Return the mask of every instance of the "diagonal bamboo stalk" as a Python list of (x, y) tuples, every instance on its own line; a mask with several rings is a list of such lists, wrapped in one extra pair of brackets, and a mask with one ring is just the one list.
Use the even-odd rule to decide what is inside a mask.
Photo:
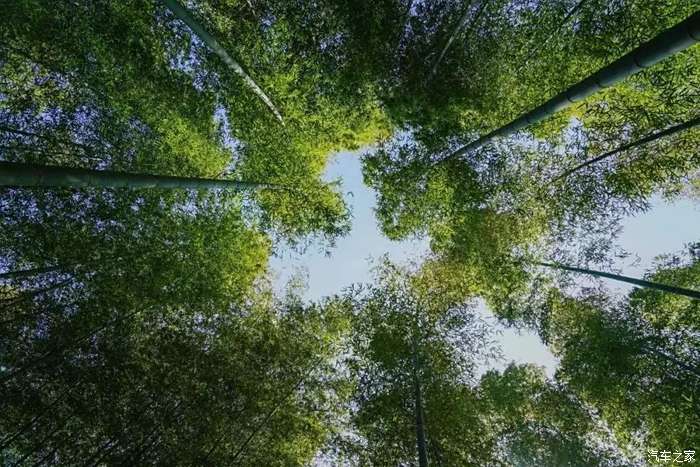
[(579, 0), (577, 4), (570, 10), (566, 14), (557, 27), (553, 30), (549, 36), (536, 47), (531, 52), (516, 70), (515, 74), (517, 75), (524, 67), (528, 65), (530, 61), (537, 56), (544, 47), (581, 8), (586, 0)]
[(619, 153), (635, 147), (641, 146), (652, 141), (689, 129), (700, 124), (700, 116), (682, 123), (657, 132), (652, 133), (637, 140), (620, 146), (614, 149), (589, 160), (585, 161), (578, 165), (564, 172), (551, 180), (548, 184), (551, 184), (563, 179), (582, 169)]
[(20, 270), (9, 271), (4, 273), (0, 273), (0, 280), (16, 279), (21, 278), (31, 277), (37, 275), (55, 271), (63, 269), (59, 266), (51, 266), (47, 267), (43, 267)]
[[(467, 5), (464, 13), (460, 19), (457, 25), (450, 36), (447, 41), (433, 65), (431, 69), (430, 76), (434, 76), (436, 74), (438, 67), (445, 55), (447, 51), (460, 31), (464, 28), (468, 20), (470, 15), (471, 5), (471, 0)], [(485, 2), (483, 0), (480, 9), (477, 13), (473, 22), (475, 22), (483, 9)]]
[(496, 137), (505, 137), (527, 126), (541, 121), (558, 111), (566, 108), (575, 103), (579, 102), (600, 90), (614, 85), (620, 81), (673, 55), (678, 52), (690, 47), (700, 41), (700, 11), (697, 11), (683, 21), (659, 34), (647, 42), (642, 44), (635, 49), (537, 107), (525, 113), (506, 125), (499, 128), (458, 149), (443, 159), (439, 163), (461, 156), (489, 142)]
[(629, 283), (644, 288), (649, 288), (700, 300), (700, 291), (653, 282), (615, 274), (606, 272), (574, 267), (553, 263), (537, 262), (533, 262), (533, 264), (545, 267), (573, 272), (611, 279), (617, 281)]
[(260, 87), (245, 71), (239, 63), (235, 61), (212, 35), (208, 33), (200, 23), (195, 20), (191, 13), (176, 0), (161, 0), (164, 5), (177, 17), (181, 20), (210, 48), (223, 60), (226, 65), (242, 78), (246, 85), (261, 99), (274, 115), (279, 122), (284, 125), (283, 119), (279, 111), (272, 101)]

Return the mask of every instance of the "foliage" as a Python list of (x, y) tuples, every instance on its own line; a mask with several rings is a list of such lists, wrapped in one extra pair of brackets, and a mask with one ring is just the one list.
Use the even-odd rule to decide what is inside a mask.
[(588, 408), (584, 405), (564, 386), (547, 380), (542, 370), (532, 365), (517, 365), (511, 364), (501, 373), (492, 369), (482, 377), (479, 386), (479, 393), (485, 407), (481, 409), (488, 417), (496, 432), (497, 444), (503, 452), (496, 456), (512, 465), (549, 465), (554, 466), (627, 465), (610, 442), (609, 438)]
[[(330, 309), (298, 306), (298, 300), (277, 301), (267, 291), (261, 290), (242, 305), (231, 304), (215, 313), (202, 304), (131, 305), (128, 300), (110, 305), (81, 295), (76, 303), (64, 304), (71, 292), (43, 299), (33, 305), (16, 309), (32, 313), (44, 308), (53, 311), (51, 327), (35, 332), (22, 332), (22, 339), (12, 345), (3, 345), (3, 434), (17, 435), (6, 461), (22, 457), (34, 461), (64, 464), (79, 459), (109, 464), (124, 463), (152, 464), (165, 462), (174, 465), (243, 463), (247, 465), (299, 465), (311, 460), (328, 435), (335, 409), (334, 377), (330, 361), (337, 335), (343, 328)], [(16, 328), (3, 323), (3, 344), (8, 342)], [(99, 309), (102, 320), (107, 311), (116, 318), (101, 324), (95, 315)], [(97, 323), (103, 327), (85, 334), (85, 329)], [(19, 314), (10, 317), (27, 322), (26, 316)]]
[[(435, 462), (453, 465), (480, 465), (488, 459), (490, 447), (484, 442), (489, 430), (479, 417), (476, 395), (469, 385), (474, 379), (477, 359), (493, 357), (489, 328), (478, 319), (469, 305), (437, 293), (429, 277), (417, 271), (412, 273), (384, 260), (377, 268), (376, 284), (353, 290), (347, 298), (353, 318), (353, 332), (351, 336), (351, 356), (348, 366), (356, 387), (351, 406), (352, 426), (361, 439), (351, 450), (355, 462), (375, 465), (398, 462), (411, 463), (416, 457), (415, 417), (418, 410), (424, 413), (428, 456)], [(420, 401), (415, 397), (418, 390), (422, 395)]]
[[(667, 329), (677, 331), (685, 329), (691, 331), (696, 331), (700, 329), (700, 322), (698, 310), (700, 301), (687, 298), (645, 289), (637, 289), (630, 294), (630, 301), (638, 314), (648, 320), (651, 325), (658, 329)], [(696, 290), (700, 288), (700, 252), (698, 244), (690, 244), (685, 251), (677, 254), (663, 255), (657, 258), (657, 264), (655, 270), (648, 275), (649, 279), (664, 283), (670, 283)]]
[[(548, 339), (553, 350), (562, 360), (556, 376), (597, 410), (610, 427), (621, 445), (626, 446), (630, 455), (634, 456), (641, 446), (684, 446), (697, 444), (698, 408), (697, 393), (700, 375), (697, 364), (700, 345), (694, 332), (696, 317), (682, 313), (683, 309), (674, 303), (683, 302), (682, 297), (658, 299), (657, 294), (646, 291), (635, 291), (625, 300), (618, 302), (600, 292), (592, 292), (577, 300), (561, 294), (552, 297), (549, 304)], [(675, 271), (662, 269), (654, 275), (661, 278), (672, 274), (687, 275), (687, 271), (680, 267)], [(673, 321), (682, 316), (686, 321)]]
[[(213, 190), (71, 189), (0, 187), (0, 458), (3, 464), (306, 465), (328, 459), (359, 465), (414, 465), (424, 428), (429, 461), (439, 465), (627, 465), (646, 447), (681, 449), (698, 446), (699, 301), (650, 290), (635, 290), (621, 300), (593, 288), (570, 297), (568, 284), (531, 266), (544, 258), (568, 264), (610, 264), (619, 253), (614, 243), (622, 217), (645, 211), (655, 194), (671, 199), (695, 195), (700, 169), (700, 131), (697, 127), (629, 148), (567, 175), (569, 169), (651, 133), (698, 118), (700, 47), (691, 47), (506, 139), (498, 139), (459, 158), (447, 158), (453, 151), (548, 99), (698, 10), (693, 0), (539, 0), (424, 0), (193, 0), (184, 6), (271, 99), (283, 117), (283, 126), (240, 76), (160, 2), (147, 0), (5, 1), (0, 26), (0, 161), (187, 177), (217, 178), (282, 185), (285, 190), (242, 195)], [(280, 296), (273, 294), (267, 262), (280, 246), (304, 247), (319, 239), (328, 247), (350, 231), (351, 215), (337, 183), (323, 179), (327, 164), (334, 152), (363, 149), (363, 180), (377, 192), (376, 219), (390, 240), (429, 237), (431, 252), (418, 266), (379, 262), (373, 282), (318, 303), (305, 303), (294, 286)], [(535, 329), (561, 361), (554, 381), (530, 364), (477, 374), (498, 355), (492, 328), (478, 317), (479, 298), (503, 324)], [(700, 289), (697, 244), (683, 254), (660, 257), (648, 280)]]

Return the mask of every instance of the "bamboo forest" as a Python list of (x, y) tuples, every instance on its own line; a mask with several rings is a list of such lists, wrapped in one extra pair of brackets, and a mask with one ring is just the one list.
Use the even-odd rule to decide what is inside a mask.
[(700, 464), (700, 3), (696, 0), (0, 0), (0, 466), (627, 466)]

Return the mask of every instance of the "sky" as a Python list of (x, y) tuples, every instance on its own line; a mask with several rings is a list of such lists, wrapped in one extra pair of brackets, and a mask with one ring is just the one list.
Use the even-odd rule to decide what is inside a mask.
[[(371, 260), (387, 254), (392, 261), (401, 262), (418, 258), (428, 251), (428, 240), (417, 240), (397, 242), (391, 241), (381, 234), (374, 216), (375, 193), (362, 183), (360, 152), (344, 152), (336, 155), (330, 163), (325, 176), (327, 180), (342, 179), (342, 191), (351, 207), (353, 216), (351, 233), (339, 240), (329, 257), (319, 248), (310, 248), (302, 254), (287, 250), (283, 250), (271, 260), (271, 267), (276, 275), (276, 285), (280, 290), (292, 276), (300, 273), (306, 276), (308, 287), (304, 298), (309, 301), (318, 301), (324, 297), (338, 293), (353, 283), (367, 282), (371, 280)], [(640, 278), (652, 264), (655, 256), (680, 250), (688, 243), (700, 240), (700, 206), (686, 199), (670, 204), (659, 198), (653, 198), (651, 208), (645, 213), (623, 220), (623, 229), (618, 239), (620, 246), (633, 255), (617, 264), (623, 274)], [(499, 326), (485, 306), (479, 306), (478, 310), (482, 317), (495, 325), (500, 332), (499, 341), (503, 350), (504, 360), (489, 367), (501, 369), (511, 361), (518, 363), (534, 363), (544, 367), (548, 375), (552, 376), (557, 364), (556, 360), (535, 334), (516, 331)], [(609, 280), (604, 281), (613, 291), (623, 293), (630, 290), (631, 286), (617, 284)], [(577, 282), (590, 285), (586, 277), (578, 277)]]

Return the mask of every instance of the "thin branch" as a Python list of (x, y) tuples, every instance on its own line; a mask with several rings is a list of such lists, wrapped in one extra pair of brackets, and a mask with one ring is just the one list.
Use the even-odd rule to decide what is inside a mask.
[[(469, 18), (471, 3), (470, 1), (465, 12), (452, 33), (432, 67), (430, 74), (431, 77), (435, 75), (439, 65), (453, 42), (459, 33), (466, 24)], [(473, 19), (467, 34), (472, 30), (479, 19), (484, 10), (488, 0), (482, 0), (478, 10)]]
[(619, 153), (635, 147), (641, 146), (647, 143), (694, 127), (700, 124), (700, 116), (688, 121), (648, 135), (640, 139), (620, 146), (612, 150), (601, 155), (586, 161), (565, 172), (551, 180), (548, 185), (552, 184), (567, 177), (572, 174), (586, 167)]
[(516, 75), (529, 63), (531, 59), (535, 58), (544, 47), (561, 29), (573, 16), (578, 10), (582, 7), (586, 0), (581, 0), (570, 10), (569, 10), (561, 22), (544, 41), (541, 42), (526, 58), (521, 64), (515, 73)]

